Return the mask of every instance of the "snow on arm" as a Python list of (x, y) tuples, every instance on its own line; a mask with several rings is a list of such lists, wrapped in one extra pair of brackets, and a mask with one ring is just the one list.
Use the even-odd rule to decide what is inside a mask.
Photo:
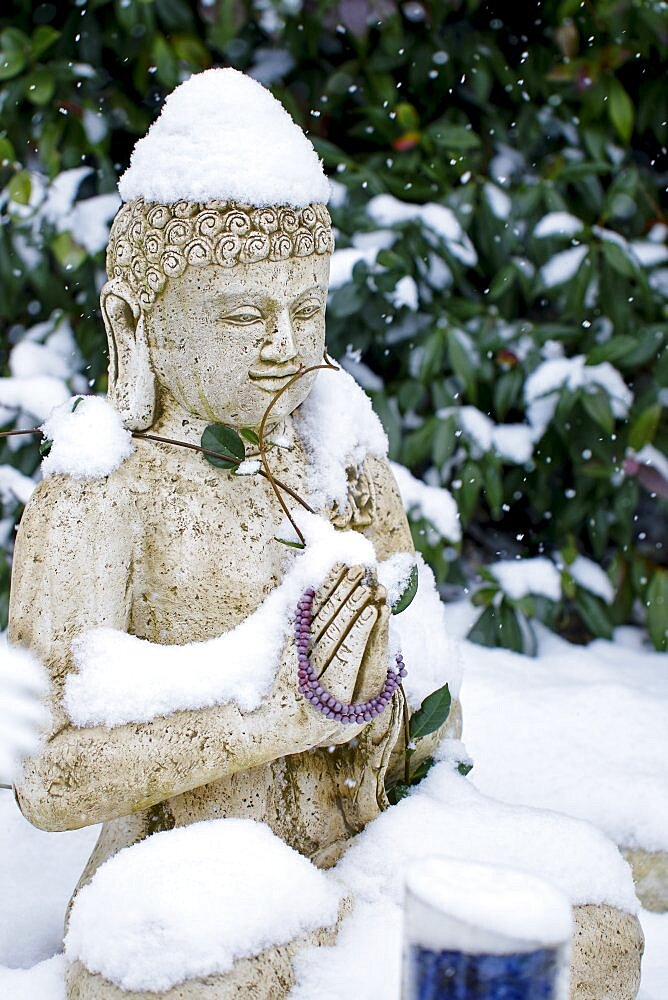
[(287, 638), (291, 634), (294, 609), (307, 587), (319, 588), (336, 562), (374, 567), (376, 563), (373, 545), (357, 531), (339, 532), (323, 517), (301, 513), (298, 521), (307, 541), (306, 549), (295, 558), (279, 586), (273, 590), (255, 612), (231, 630), (214, 639), (181, 645), (159, 645), (114, 629), (91, 629), (73, 642), (74, 663), (78, 670), (67, 678), (62, 702), (75, 726), (105, 725), (111, 727), (131, 722), (143, 722), (184, 709), (196, 709), (234, 702), (242, 712), (255, 711), (271, 690)]

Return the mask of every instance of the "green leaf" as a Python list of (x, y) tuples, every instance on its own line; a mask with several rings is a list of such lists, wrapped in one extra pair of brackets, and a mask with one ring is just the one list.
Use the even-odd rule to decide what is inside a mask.
[(27, 99), (32, 103), (38, 106), (46, 104), (50, 101), (53, 96), (55, 89), (55, 80), (52, 74), (46, 69), (40, 68), (29, 74), (24, 81), (24, 88)]
[(505, 648), (520, 653), (524, 652), (524, 640), (517, 612), (505, 599), (501, 603), (499, 610), (499, 644)]
[(629, 431), (628, 444), (633, 450), (638, 451), (646, 445), (653, 441), (658, 427), (662, 411), (661, 405), (657, 403), (648, 407), (644, 410), (636, 417), (631, 426)]
[(259, 446), (259, 437), (255, 430), (249, 427), (244, 427), (239, 430), (240, 435), (243, 439), (249, 443), (254, 446)]
[(288, 547), (295, 548), (295, 549), (304, 550), (306, 546), (302, 542), (285, 539), (278, 536), (274, 536), (274, 540)]
[(457, 765), (457, 770), (459, 774), (463, 776), (467, 776), (473, 768), (473, 763), (461, 761)]
[(26, 61), (25, 56), (20, 50), (12, 50), (0, 49), (0, 80), (9, 79), (19, 74), (25, 66)]
[(613, 337), (605, 343), (595, 346), (587, 355), (587, 365), (596, 365), (605, 361), (614, 362), (624, 358), (629, 351), (637, 346), (637, 337), (625, 336), (621, 336)]
[(496, 606), (490, 605), (483, 612), (469, 631), (467, 637), (471, 642), (488, 647), (496, 647), (498, 644), (497, 640), (498, 628), (498, 612)]
[(432, 451), (432, 455), (435, 465), (441, 466), (450, 458), (454, 451), (456, 442), (456, 426), (454, 416), (451, 415), (444, 420), (440, 420), (434, 434)]
[(608, 84), (608, 115), (618, 134), (624, 142), (629, 143), (633, 130), (635, 112), (633, 102), (622, 85), (616, 77), (610, 77)]
[(240, 436), (236, 431), (224, 424), (213, 424), (206, 427), (201, 437), (201, 446), (209, 451), (220, 453), (221, 457), (210, 455), (203, 456), (208, 462), (216, 467), (229, 470), (236, 468), (245, 457), (245, 446)]
[(412, 602), (416, 595), (418, 588), (418, 575), (417, 564), (414, 564), (409, 575), (406, 585), (396, 602), (392, 605), (391, 610), (393, 615), (397, 615), (404, 611)]
[(589, 415), (603, 430), (608, 435), (613, 433), (615, 424), (615, 419), (607, 393), (601, 387), (589, 390), (584, 390), (580, 397), (583, 407)]
[(668, 569), (657, 567), (654, 572), (646, 592), (646, 618), (649, 635), (656, 649), (661, 651), (668, 650)]
[(4, 137), (0, 137), (0, 166), (4, 166), (14, 161), (15, 157), (14, 147), (8, 139)]
[(577, 587), (575, 603), (578, 611), (584, 623), (593, 635), (601, 638), (612, 639), (613, 630), (604, 602), (581, 587)]
[(614, 271), (628, 278), (635, 278), (638, 273), (638, 268), (635, 262), (621, 246), (607, 239), (603, 239), (600, 244), (606, 261)]
[(33, 58), (38, 59), (60, 36), (60, 32), (48, 25), (39, 25), (32, 34), (31, 43), (31, 47)]
[(429, 127), (428, 133), (436, 145), (446, 150), (462, 151), (474, 149), (480, 146), (480, 139), (473, 130), (461, 125), (455, 125), (444, 122), (438, 122)]
[(61, 232), (51, 240), (51, 248), (56, 258), (63, 268), (67, 270), (75, 270), (81, 266), (87, 255), (85, 249), (74, 240), (69, 232)]
[(432, 693), (422, 702), (420, 709), (411, 716), (409, 733), (411, 740), (417, 740), (426, 736), (440, 728), (448, 718), (451, 706), (451, 696), (447, 684)]
[(472, 400), (475, 400), (475, 384), (476, 372), (474, 364), (469, 352), (460, 339), (455, 330), (447, 330), (448, 352), (451, 367), (463, 384)]
[(8, 183), (7, 188), (10, 199), (17, 204), (26, 205), (29, 203), (32, 188), (32, 184), (30, 174), (25, 170), (21, 170), (12, 176)]
[(53, 442), (49, 439), (43, 439), (39, 445), (39, 453), (42, 458), (48, 455), (52, 447)]

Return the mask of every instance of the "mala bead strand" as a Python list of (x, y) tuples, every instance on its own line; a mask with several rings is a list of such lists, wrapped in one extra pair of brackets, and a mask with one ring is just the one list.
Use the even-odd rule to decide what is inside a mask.
[(337, 699), (321, 685), (309, 658), (308, 650), (311, 639), (312, 609), (315, 592), (313, 588), (308, 588), (298, 603), (295, 615), (295, 635), (298, 657), (298, 679), (300, 692), (316, 709), (327, 717), (343, 724), (359, 724), (371, 721), (385, 710), (407, 672), (401, 653), (396, 654), (395, 666), (388, 669), (384, 685), (380, 692), (374, 697), (365, 702), (353, 704), (343, 703)]

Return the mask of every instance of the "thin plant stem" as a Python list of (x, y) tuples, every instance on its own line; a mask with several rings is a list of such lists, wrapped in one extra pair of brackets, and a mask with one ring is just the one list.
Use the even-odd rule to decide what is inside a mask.
[(5, 431), (0, 431), (0, 438), (8, 437), (13, 436), (35, 434), (41, 434), (42, 432), (38, 426), (34, 428), (24, 429), (17, 429)]
[(273, 475), (269, 465), (264, 437), (267, 420), (274, 406), (285, 392), (302, 377), (307, 374), (324, 369), (335, 371), (340, 370), (326, 359), (324, 364), (316, 365), (305, 368), (300, 368), (274, 396), (267, 407), (263, 415), (258, 431), (260, 454), (264, 472), (272, 487), (281, 507), (292, 525), (302, 545), (305, 545), (305, 538), (295, 521), (278, 489), (278, 482)]
[[(192, 443), (143, 432), (133, 432), (132, 436), (137, 439), (151, 440), (156, 442), (169, 444), (199, 452), (205, 456), (219, 458), (239, 466), (242, 460), (222, 452), (211, 450)], [(286, 484), (274, 478), (275, 485), (290, 496), (309, 512), (314, 513), (313, 509), (308, 503)], [(265, 478), (270, 479), (261, 468), (258, 473)]]
[(399, 684), (399, 689), (401, 693), (403, 702), (403, 719), (404, 741), (405, 745), (404, 752), (404, 781), (406, 785), (410, 785), (410, 765), (409, 748), (410, 738), (409, 717), (408, 704), (404, 689), (403, 684)]

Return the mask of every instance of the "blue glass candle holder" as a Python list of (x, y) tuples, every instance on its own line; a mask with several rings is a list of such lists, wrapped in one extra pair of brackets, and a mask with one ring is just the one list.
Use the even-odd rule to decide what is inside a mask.
[(568, 1000), (569, 962), (572, 917), (570, 905), (562, 894), (538, 878), (506, 867), (433, 857), (411, 866), (406, 882), (402, 1000)]

